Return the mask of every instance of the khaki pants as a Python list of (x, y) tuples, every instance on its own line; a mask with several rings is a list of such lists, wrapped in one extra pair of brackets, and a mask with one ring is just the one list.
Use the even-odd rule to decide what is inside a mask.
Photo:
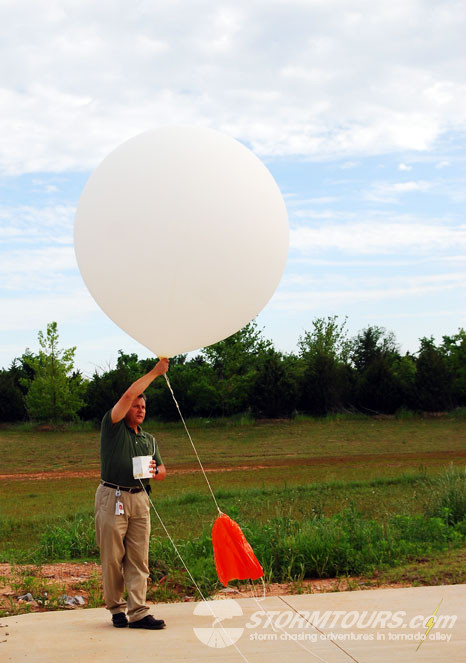
[[(112, 614), (128, 611), (129, 622), (137, 621), (149, 614), (149, 608), (146, 604), (147, 580), (149, 575), (148, 560), (148, 552), (150, 529), (150, 517), (148, 497), (145, 491), (134, 493), (122, 491), (117, 499), (114, 488), (101, 485), (97, 488), (95, 500), (95, 514), (96, 538), (101, 554), (103, 586), (106, 607)], [(124, 504), (124, 515), (115, 515), (115, 505), (117, 500)], [(124, 600), (124, 585), (127, 591), (127, 601)]]

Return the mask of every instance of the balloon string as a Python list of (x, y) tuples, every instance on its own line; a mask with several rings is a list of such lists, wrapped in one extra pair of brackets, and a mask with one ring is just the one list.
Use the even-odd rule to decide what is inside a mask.
[(177, 409), (186, 432), (196, 456), (205, 479), (211, 493), (212, 497), (220, 515), (223, 515), (217, 502), (216, 498), (203, 466), (198, 453), (184, 419), (169, 380), (167, 375), (165, 372), (164, 376), (169, 389), (171, 393), (172, 397)]
[(297, 614), (314, 628), (327, 640), (343, 652), (356, 663), (359, 663), (356, 658), (351, 655), (348, 651), (341, 646), (332, 638), (330, 638), (312, 622), (308, 619), (298, 610), (281, 596), (277, 597)]
[[(175, 396), (169, 380), (167, 374), (163, 374), (165, 379), (191, 444), (194, 451), (215, 504), (220, 515), (222, 514), (207, 476), (183, 416), (179, 405)], [(149, 500), (166, 534), (173, 546), (176, 552), (202, 599), (209, 607), (210, 611), (214, 614), (209, 604), (202, 593), (189, 570), (183, 560), (178, 550), (176, 545), (167, 530), (161, 518), (149, 497)], [(303, 649), (323, 663), (328, 662), (306, 647), (300, 641), (295, 642)], [(253, 587), (253, 599), (263, 613), (264, 611), (254, 593), (254, 584)], [(265, 599), (266, 591), (264, 579), (262, 577), (263, 591), (262, 601)], [(233, 643), (237, 651), (246, 662), (247, 660), (237, 646)], [(338, 647), (355, 661), (357, 661), (348, 652), (341, 647)], [(297, 614), (300, 614), (294, 607), (287, 603)], [(282, 632), (287, 633), (283, 628), (278, 627)], [(309, 623), (316, 628), (315, 625), (310, 622)], [(223, 627), (220, 621), (220, 626)]]
[[(186, 564), (179, 550), (167, 529), (153, 502), (148, 493), (148, 500), (164, 531), (192, 582), (199, 594), (202, 600), (207, 606), (211, 614), (218, 623), (228, 642), (233, 645), (235, 649), (245, 663), (249, 663), (249, 661), (239, 648), (235, 642), (233, 642), (228, 632), (224, 627), (221, 619), (218, 619), (214, 612), (210, 603), (205, 597)], [(328, 662), (306, 647), (300, 642), (296, 640), (296, 644), (323, 663), (328, 663)], [(264, 609), (260, 604), (254, 592), (254, 583), (251, 581), (253, 589), (253, 599), (257, 605), (261, 613), (265, 615), (267, 614)], [(261, 578), (263, 587), (263, 596), (261, 600), (264, 600), (266, 595), (265, 579)], [(280, 631), (287, 634), (288, 632), (282, 627), (277, 625)], [(144, 483), (139, 479), (142, 488), (145, 490)], [(293, 606), (289, 606), (296, 612), (298, 612)], [(275, 632), (275, 627), (272, 623), (272, 627)]]
[[(266, 588), (263, 576), (261, 579), (263, 587), (263, 595), (261, 599), (256, 596), (254, 583), (251, 579), (252, 593), (252, 597), (254, 601), (258, 607), (261, 613), (265, 616), (268, 614), (260, 604), (266, 597)], [(329, 663), (303, 644), (298, 640), (292, 640), (300, 647), (323, 663)], [(276, 627), (281, 631), (288, 636), (290, 636), (289, 632), (278, 624), (274, 624), (272, 620), (271, 627), (276, 634)]]
[[(232, 639), (220, 620), (217, 617), (212, 609), (212, 607), (203, 594), (186, 564), (174, 541), (170, 535), (162, 519), (154, 505), (148, 493), (147, 495), (149, 502), (161, 525), (165, 533), (179, 558), (184, 568), (188, 574), (193, 584), (197, 590), (201, 598), (206, 604), (209, 610), (216, 621), (218, 621), (220, 628), (223, 632), (229, 644), (233, 645), (237, 652), (241, 657), (245, 663), (249, 663), (249, 661)], [(142, 487), (145, 491), (145, 487), (140, 478), (139, 481)]]

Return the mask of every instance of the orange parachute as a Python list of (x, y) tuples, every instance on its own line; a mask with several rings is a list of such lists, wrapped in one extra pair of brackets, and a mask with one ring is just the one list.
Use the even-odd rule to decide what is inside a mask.
[(227, 586), (229, 581), (233, 579), (249, 579), (254, 580), (263, 576), (264, 572), (251, 547), (238, 524), (225, 514), (221, 513), (215, 521), (212, 530), (212, 542), (214, 553), (215, 564), (218, 576), (223, 585)]

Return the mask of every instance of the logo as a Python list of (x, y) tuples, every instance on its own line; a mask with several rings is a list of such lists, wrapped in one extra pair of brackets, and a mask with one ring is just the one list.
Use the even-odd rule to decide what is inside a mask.
[(442, 600), (430, 616), (418, 615), (411, 616), (406, 611), (400, 610), (395, 612), (386, 610), (361, 611), (329, 610), (322, 611), (290, 610), (268, 610), (264, 608), (244, 615), (240, 603), (232, 599), (221, 600), (200, 602), (194, 606), (195, 625), (192, 630), (200, 642), (209, 647), (219, 649), (235, 646), (243, 635), (250, 641), (306, 641), (310, 642), (327, 641), (342, 649), (341, 643), (347, 643), (367, 641), (395, 641), (417, 643), (417, 652), (424, 640), (450, 642), (457, 615), (438, 614)]
[(442, 599), (438, 605), (434, 612), (427, 622), (425, 624), (427, 628), (425, 633), (423, 637), (420, 641), (417, 647), (416, 652), (418, 651), (421, 645), (427, 637), (429, 633), (433, 627), (435, 623), (436, 618), (436, 614), (441, 604), (443, 599)]
[(225, 648), (234, 645), (242, 636), (244, 628), (233, 626), (236, 617), (241, 617), (243, 612), (239, 604), (234, 599), (227, 599), (218, 601), (204, 601), (196, 605), (194, 615), (205, 618), (201, 621), (211, 626), (194, 627), (193, 630), (197, 638), (204, 644), (213, 648)]

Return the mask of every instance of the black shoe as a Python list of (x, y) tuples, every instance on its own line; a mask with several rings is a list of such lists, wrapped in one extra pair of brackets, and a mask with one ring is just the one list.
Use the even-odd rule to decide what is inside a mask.
[(164, 620), (160, 620), (156, 619), (151, 615), (147, 615), (147, 616), (137, 621), (129, 623), (129, 628), (138, 628), (154, 630), (159, 630), (165, 628), (166, 624), (165, 624)]
[(113, 626), (117, 627), (118, 628), (122, 628), (128, 626), (128, 620), (124, 612), (120, 612), (115, 614), (112, 617)]

